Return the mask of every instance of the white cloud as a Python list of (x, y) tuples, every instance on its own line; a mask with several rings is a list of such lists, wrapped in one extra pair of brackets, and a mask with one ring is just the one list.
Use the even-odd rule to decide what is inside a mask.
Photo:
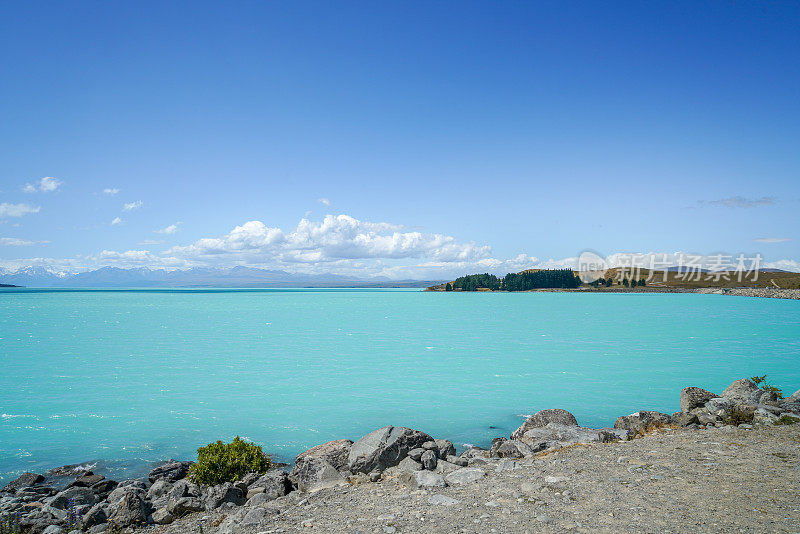
[(164, 254), (191, 260), (200, 259), (233, 260), (290, 265), (329, 263), (345, 260), (393, 260), (424, 259), (445, 263), (477, 261), (488, 258), (490, 254), (490, 247), (477, 245), (473, 243), (460, 243), (450, 236), (417, 232), (405, 232), (400, 225), (362, 221), (346, 215), (328, 215), (321, 221), (313, 221), (303, 218), (293, 230), (286, 232), (279, 228), (268, 227), (262, 221), (250, 221), (233, 229), (229, 234), (216, 238), (204, 238), (190, 245), (173, 247)]
[(123, 222), (121, 218), (119, 217), (115, 217), (111, 222), (110, 224), (113, 225), (117, 225), (122, 223)]
[(731, 197), (707, 202), (708, 205), (716, 206), (720, 206), (732, 208), (748, 208), (771, 205), (775, 204), (776, 198), (771, 196), (767, 196), (759, 198), (752, 199), (739, 196), (735, 196)]
[(754, 239), (755, 242), (771, 244), (769, 243), (778, 243), (790, 241), (790, 239), (789, 238), (767, 237), (763, 237), (765, 238), (760, 238)]
[(119, 193), (119, 189), (115, 188), (105, 188), (103, 191), (104, 194), (111, 196), (113, 196)]
[(155, 229), (154, 233), (170, 235), (175, 234), (178, 230), (178, 226), (182, 223), (178, 222), (173, 224), (172, 224), (162, 229), (156, 230)]
[(135, 201), (130, 203), (125, 203), (123, 207), (124, 212), (125, 211), (131, 211), (139, 208), (143, 206), (143, 203), (140, 199), (139, 201)]
[(318, 199), (319, 200), (317, 201), (326, 206), (330, 206), (331, 205), (331, 201), (327, 198), (323, 197)]
[(31, 246), (50, 243), (48, 241), (31, 241), (23, 240), (16, 238), (1, 237), (0, 240), (0, 246)]
[(45, 177), (40, 179), (37, 183), (32, 184), (28, 183), (22, 189), (24, 193), (47, 192), (52, 192), (57, 190), (63, 183), (63, 182), (53, 177)]
[(161, 244), (164, 241), (158, 240), (146, 239), (138, 243), (141, 246), (149, 246)]
[(19, 203), (21, 204), (0, 203), (0, 217), (20, 217), (27, 214), (33, 213), (37, 213), (40, 211), (40, 207), (34, 207), (27, 204)]

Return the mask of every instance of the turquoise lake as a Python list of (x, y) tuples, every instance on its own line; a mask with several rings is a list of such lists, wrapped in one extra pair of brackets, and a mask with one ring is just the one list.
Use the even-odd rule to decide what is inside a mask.
[(679, 389), (692, 384), (719, 392), (735, 379), (764, 373), (788, 395), (800, 387), (800, 301), (688, 294), (427, 293), (416, 290), (199, 290), (0, 290), (0, 476), (4, 481), (24, 470), (39, 472), (58, 465), (88, 462), (95, 465), (95, 471), (118, 478), (145, 474), (153, 462), (170, 458), (194, 459), (197, 446), (240, 435), (258, 443), (280, 460), (291, 462), (299, 451), (331, 439), (356, 438), (387, 424), (409, 426), (463, 444), (489, 445), (492, 437), (507, 436), (529, 413), (556, 406), (573, 412), (582, 426), (612, 426), (616, 417), (646, 408), (670, 413), (679, 409)]

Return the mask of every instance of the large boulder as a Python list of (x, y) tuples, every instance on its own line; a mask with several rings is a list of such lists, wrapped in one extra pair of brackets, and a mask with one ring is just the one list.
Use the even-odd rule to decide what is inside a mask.
[(744, 378), (733, 382), (723, 391), (721, 396), (727, 398), (731, 399), (738, 403), (753, 404), (752, 398), (759, 390), (755, 383), (746, 378)]
[(544, 409), (528, 417), (524, 423), (516, 430), (511, 434), (510, 439), (515, 440), (521, 438), (528, 429), (544, 427), (551, 423), (567, 426), (578, 426), (577, 420), (572, 413), (562, 409)]
[(349, 465), (349, 457), (353, 442), (347, 439), (341, 439), (327, 442), (316, 446), (302, 453), (297, 456), (295, 462), (299, 463), (308, 458), (319, 458), (323, 459), (338, 470), (347, 470)]
[(798, 390), (788, 397), (782, 400), (782, 403), (792, 404), (796, 403), (800, 403), (800, 390)]
[(97, 503), (99, 499), (92, 489), (83, 487), (73, 487), (60, 492), (49, 500), (48, 504), (52, 507), (61, 510), (65, 510), (72, 506), (88, 505), (91, 506)]
[(149, 505), (142, 497), (141, 491), (128, 490), (120, 500), (110, 506), (110, 512), (108, 516), (109, 521), (120, 527), (126, 527), (146, 524), (150, 511)]
[(101, 525), (107, 523), (109, 507), (107, 503), (101, 502), (91, 507), (86, 514), (83, 515), (81, 519), (84, 528), (87, 529), (97, 525)]
[(530, 446), (521, 440), (515, 440), (505, 440), (496, 447), (493, 446), (491, 452), (492, 457), (503, 458), (522, 458), (533, 455), (534, 452)]
[(628, 430), (634, 434), (638, 434), (646, 432), (649, 428), (671, 424), (676, 424), (670, 415), (654, 411), (640, 411), (627, 416), (619, 416), (615, 422), (614, 427), (616, 429)]
[(46, 479), (43, 476), (39, 474), (28, 472), (22, 473), (22, 475), (5, 485), (0, 491), (11, 493), (15, 493), (17, 490), (33, 486), (40, 483)]
[(194, 462), (171, 460), (166, 463), (158, 466), (151, 470), (148, 477), (149, 481), (153, 483), (160, 479), (165, 479), (169, 482), (175, 482), (185, 478)]
[(300, 491), (309, 492), (314, 492), (322, 489), (346, 484), (346, 480), (342, 474), (333, 466), (325, 460), (321, 458), (311, 457), (302, 462), (300, 469), (293, 470), (290, 478)]
[(680, 404), (681, 412), (688, 413), (695, 408), (704, 406), (710, 399), (717, 397), (717, 395), (709, 391), (696, 387), (687, 387), (682, 390), (680, 394)]
[(212, 511), (229, 502), (234, 504), (240, 506), (246, 502), (246, 493), (238, 486), (229, 482), (224, 483), (207, 488), (203, 496), (203, 502), (204, 506), (207, 511)]
[(349, 470), (354, 473), (369, 473), (375, 471), (381, 472), (390, 467), (398, 465), (407, 455), (410, 450), (421, 447), (426, 442), (434, 440), (423, 432), (403, 427), (387, 426), (374, 431), (363, 437), (352, 445), (349, 456)]
[(456, 455), (456, 450), (454, 445), (450, 440), (442, 439), (436, 439), (435, 442), (438, 451), (438, 455), (439, 459), (446, 460), (447, 456), (452, 455)]
[(273, 500), (288, 494), (293, 487), (288, 474), (282, 470), (274, 469), (262, 475), (248, 486), (248, 497), (256, 493), (264, 493), (267, 495), (264, 499), (269, 500)]

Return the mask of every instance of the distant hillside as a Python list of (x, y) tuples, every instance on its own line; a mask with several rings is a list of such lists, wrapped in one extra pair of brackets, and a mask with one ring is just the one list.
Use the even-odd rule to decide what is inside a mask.
[(113, 267), (106, 267), (91, 271), (68, 275), (60, 274), (41, 268), (28, 268), (0, 275), (0, 284), (45, 288), (54, 287), (70, 288), (92, 287), (241, 287), (246, 288), (269, 287), (356, 287), (367, 288), (396, 287), (423, 288), (440, 281), (394, 280), (383, 277), (361, 278), (330, 274), (297, 274), (279, 270), (271, 270), (243, 267), (239, 266), (230, 269), (198, 268), (171, 271), (145, 268), (124, 269)]
[[(647, 285), (644, 287), (657, 288), (694, 289), (701, 288), (731, 288), (744, 287), (796, 289), (800, 287), (800, 274), (776, 269), (764, 269), (756, 273), (742, 274), (741, 279), (738, 272), (712, 272), (705, 270), (696, 271), (674, 268), (670, 268), (665, 271), (651, 271), (647, 269), (640, 269), (637, 273), (637, 279), (645, 278)], [(603, 278), (613, 280), (612, 285), (608, 287), (590, 288), (584, 283), (581, 288), (602, 291), (618, 290), (623, 278), (630, 278), (630, 269), (613, 268), (605, 271)], [(454, 280), (446, 283), (438, 284), (428, 287), (429, 291), (445, 291), (447, 283), (454, 287)], [(543, 271), (542, 269), (528, 269), (517, 274)], [(585, 283), (588, 277), (581, 276)], [(480, 288), (477, 290), (489, 290), (489, 288)]]

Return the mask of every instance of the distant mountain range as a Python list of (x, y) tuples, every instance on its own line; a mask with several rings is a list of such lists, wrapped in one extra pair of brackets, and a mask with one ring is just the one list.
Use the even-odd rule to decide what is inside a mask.
[(330, 274), (296, 274), (278, 270), (269, 270), (245, 267), (224, 268), (195, 268), (171, 271), (160, 269), (139, 268), (127, 269), (108, 267), (76, 274), (65, 275), (40, 267), (29, 267), (12, 272), (0, 272), (0, 284), (5, 284), (30, 287), (227, 287), (416, 287), (422, 288), (441, 282), (436, 280), (392, 280), (385, 277), (361, 278)]

